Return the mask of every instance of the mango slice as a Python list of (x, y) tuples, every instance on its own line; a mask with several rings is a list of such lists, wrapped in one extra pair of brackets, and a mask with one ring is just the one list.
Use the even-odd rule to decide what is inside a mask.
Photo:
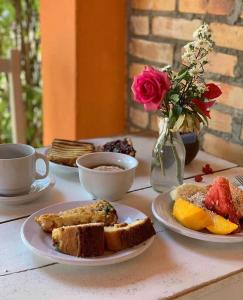
[(196, 230), (201, 230), (211, 225), (212, 225), (212, 219), (209, 213), (204, 210), (203, 208), (199, 207), (192, 203), (184, 199), (180, 198), (179, 198), (175, 200), (175, 201), (172, 214), (175, 218), (177, 220), (184, 226), (191, 229)]
[(219, 215), (211, 213), (211, 217), (213, 224), (206, 227), (208, 231), (209, 231), (212, 233), (222, 235), (226, 235), (231, 233), (237, 229), (238, 227), (238, 225), (226, 219)]

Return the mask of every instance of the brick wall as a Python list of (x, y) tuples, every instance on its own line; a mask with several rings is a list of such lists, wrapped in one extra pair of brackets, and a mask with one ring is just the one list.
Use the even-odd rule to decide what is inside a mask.
[(242, 0), (128, 0), (129, 20), (128, 47), (128, 72), (129, 76), (128, 91), (128, 126), (130, 131), (157, 131), (156, 114), (144, 112), (143, 107), (133, 102), (130, 89), (133, 76), (142, 70), (144, 65), (163, 66), (171, 63), (176, 70), (180, 62), (182, 46), (192, 39), (192, 32), (205, 21), (210, 24), (216, 44), (215, 51), (210, 56), (210, 63), (207, 68), (206, 79), (215, 82), (221, 86), (223, 94), (218, 100), (211, 113), (212, 118), (207, 129), (203, 131), (202, 144), (204, 150), (239, 164), (243, 166), (243, 7)]

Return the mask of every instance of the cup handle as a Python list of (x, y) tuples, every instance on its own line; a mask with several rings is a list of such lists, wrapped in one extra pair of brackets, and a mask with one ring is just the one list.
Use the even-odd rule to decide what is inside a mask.
[(35, 179), (44, 179), (46, 176), (47, 178), (47, 176), (49, 172), (49, 162), (46, 156), (40, 153), (36, 152), (35, 155), (35, 164), (37, 160), (40, 159), (44, 160), (46, 168), (45, 174), (43, 175), (39, 174), (36, 170), (35, 173)]

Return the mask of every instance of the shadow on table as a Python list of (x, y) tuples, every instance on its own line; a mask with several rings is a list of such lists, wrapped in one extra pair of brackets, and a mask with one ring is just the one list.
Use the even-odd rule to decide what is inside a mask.
[[(62, 283), (82, 288), (115, 288), (130, 285), (134, 283), (138, 284), (155, 275), (163, 273), (164, 275), (168, 272), (175, 271), (177, 267), (174, 260), (170, 256), (170, 254), (166, 245), (162, 240), (156, 237), (151, 247), (139, 256), (128, 261), (113, 265), (107, 266), (91, 267), (67, 266), (59, 264), (54, 266), (43, 268), (38, 271), (47, 273), (47, 276), (52, 277)], [(124, 294), (126, 291), (124, 288)]]
[(169, 235), (176, 242), (182, 247), (203, 256), (206, 256), (214, 259), (221, 260), (226, 261), (224, 260), (233, 261), (243, 261), (243, 257), (242, 253), (243, 243), (222, 243), (202, 241), (184, 236), (177, 233), (173, 232), (168, 229), (165, 229), (165, 233)]

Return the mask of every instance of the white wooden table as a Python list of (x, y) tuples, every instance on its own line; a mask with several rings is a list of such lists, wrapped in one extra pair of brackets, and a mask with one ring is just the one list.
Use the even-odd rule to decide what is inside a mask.
[[(55, 203), (78, 200), (88, 200), (93, 198), (80, 186), (78, 176), (63, 176), (55, 174), (56, 184), (51, 193), (32, 203), (13, 207), (7, 206), (0, 206), (0, 300), (55, 299), (61, 300), (72, 299), (113, 299), (211, 299), (243, 299), (243, 291), (242, 287), (243, 277), (243, 243), (229, 245), (204, 242), (181, 236), (166, 229), (153, 218), (151, 211), (151, 203), (158, 194), (150, 187), (149, 178), (149, 172), (151, 152), (154, 142), (153, 138), (131, 136), (137, 150), (137, 157), (140, 163), (133, 186), (123, 199), (118, 202), (137, 208), (152, 218), (157, 232), (153, 245), (141, 255), (124, 263), (102, 267), (82, 267), (62, 265), (42, 257), (38, 257), (25, 247), (20, 238), (20, 229), (27, 216), (39, 209)], [(204, 176), (204, 181), (209, 182), (217, 175), (233, 177), (238, 174), (243, 174), (243, 168), (238, 167), (234, 164), (200, 151), (198, 155), (190, 165), (186, 166), (185, 175), (185, 181), (194, 181), (193, 177), (198, 174), (202, 174), (202, 166), (209, 162), (216, 173)]]

